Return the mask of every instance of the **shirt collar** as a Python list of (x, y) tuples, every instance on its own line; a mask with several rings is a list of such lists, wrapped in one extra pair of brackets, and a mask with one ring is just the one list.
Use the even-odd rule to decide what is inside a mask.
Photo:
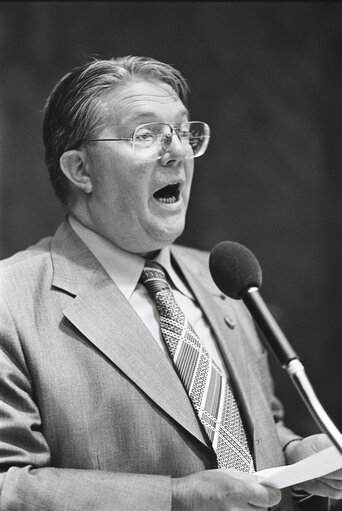
[[(131, 297), (137, 285), (145, 263), (145, 259), (139, 255), (128, 252), (122, 249), (94, 231), (87, 227), (70, 214), (68, 217), (69, 223), (72, 228), (97, 259), (128, 301)], [(154, 260), (162, 266), (168, 274), (175, 288), (187, 297), (193, 299), (192, 295), (183, 282), (172, 267), (169, 247), (165, 247), (158, 252)]]
[(193, 299), (192, 295), (184, 283), (178, 275), (174, 269), (171, 262), (171, 256), (169, 247), (164, 247), (158, 254), (154, 259), (154, 261), (160, 264), (166, 271), (174, 287), (180, 292), (189, 298)]

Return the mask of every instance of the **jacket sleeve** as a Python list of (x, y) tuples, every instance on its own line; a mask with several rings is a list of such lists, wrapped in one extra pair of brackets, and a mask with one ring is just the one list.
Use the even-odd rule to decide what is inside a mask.
[(47, 442), (42, 433), (42, 422), (39, 410), (35, 402), (34, 389), (20, 341), (19, 329), (12, 319), (9, 309), (4, 300), (0, 298), (0, 507), (1, 511), (61, 511), (66, 509), (76, 511), (133, 511), (143, 509), (147, 511), (171, 510), (171, 478), (166, 476), (120, 473), (96, 470), (55, 468), (51, 466), (51, 453)]

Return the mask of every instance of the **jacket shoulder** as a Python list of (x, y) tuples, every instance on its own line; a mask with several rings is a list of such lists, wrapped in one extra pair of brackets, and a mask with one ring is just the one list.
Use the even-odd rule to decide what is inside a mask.
[(42, 239), (35, 244), (28, 247), (27, 248), (16, 253), (11, 256), (0, 261), (0, 271), (3, 271), (4, 269), (19, 266), (32, 262), (35, 258), (43, 256), (50, 251), (50, 245), (52, 238), (51, 236)]
[(1, 261), (0, 262), (0, 272), (1, 292), (6, 295), (19, 294), (19, 290), (23, 290), (34, 282), (39, 282), (43, 273), (52, 270), (50, 247), (52, 237), (45, 237), (37, 243)]

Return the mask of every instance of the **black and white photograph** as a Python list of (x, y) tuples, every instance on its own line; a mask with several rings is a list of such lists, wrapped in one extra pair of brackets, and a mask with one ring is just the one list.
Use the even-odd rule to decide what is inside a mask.
[(342, 6), (341, 2), (230, 1), (54, 1), (0, 2), (0, 511), (342, 511)]

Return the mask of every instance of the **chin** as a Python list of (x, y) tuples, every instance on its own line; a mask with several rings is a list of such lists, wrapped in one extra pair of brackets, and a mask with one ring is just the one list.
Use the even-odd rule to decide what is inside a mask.
[(157, 239), (161, 242), (163, 242), (165, 247), (166, 246), (171, 244), (183, 233), (184, 229), (184, 222), (182, 222), (177, 225), (173, 224), (172, 226), (167, 226), (165, 229), (161, 230)]
[(135, 231), (135, 236), (130, 236), (130, 243), (126, 245), (129, 246), (129, 251), (142, 254), (159, 250), (170, 245), (183, 233), (185, 222), (184, 216), (182, 219), (170, 218), (166, 221), (162, 222), (158, 221), (146, 222), (145, 225), (140, 225), (139, 229)]

